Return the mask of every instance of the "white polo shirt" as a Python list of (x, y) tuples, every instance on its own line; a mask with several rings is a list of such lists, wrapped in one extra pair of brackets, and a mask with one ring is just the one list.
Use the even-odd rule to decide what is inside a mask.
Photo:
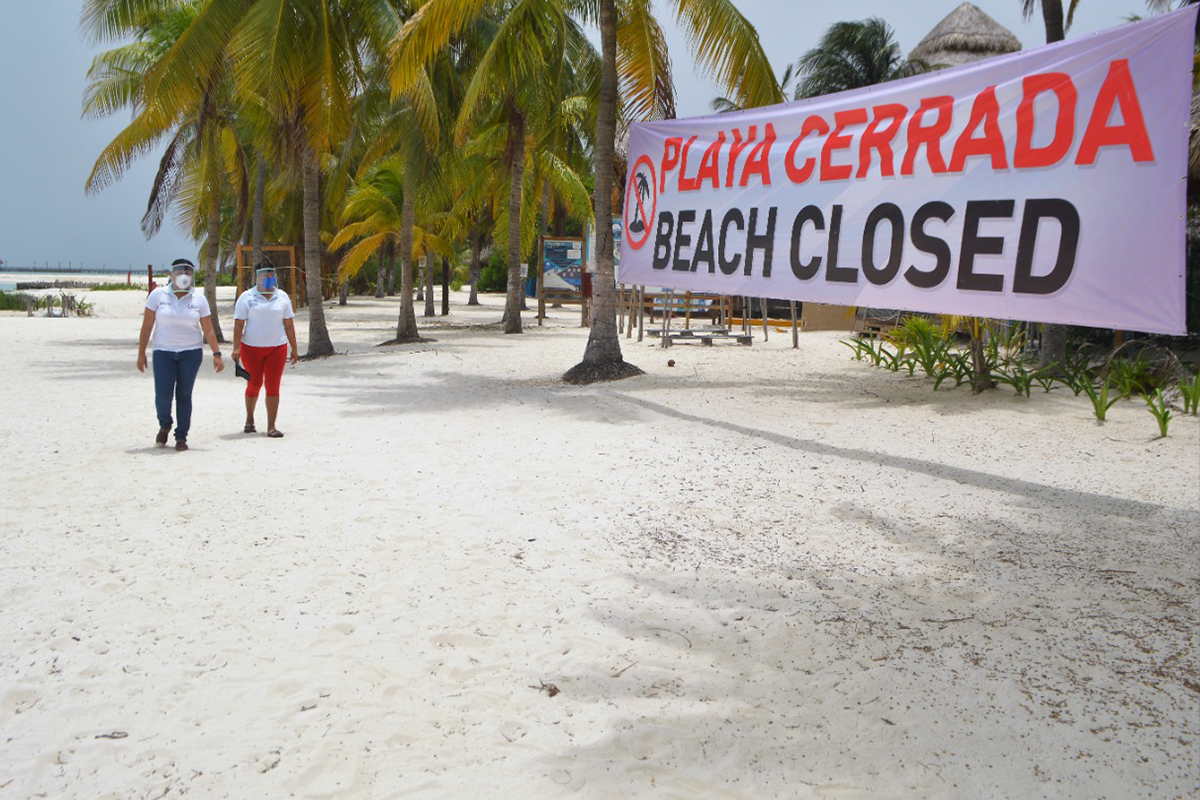
[(179, 352), (202, 348), (204, 340), (199, 320), (211, 316), (210, 306), (202, 293), (191, 290), (180, 299), (166, 287), (158, 287), (148, 295), (145, 307), (155, 312), (155, 323), (152, 339), (152, 349), (156, 351)]
[(269, 299), (254, 287), (242, 293), (236, 302), (234, 314), (235, 320), (245, 320), (245, 325), (242, 334), (242, 344), (254, 347), (275, 347), (289, 343), (282, 321), (294, 318), (294, 312), (289, 296), (282, 290), (277, 288)]

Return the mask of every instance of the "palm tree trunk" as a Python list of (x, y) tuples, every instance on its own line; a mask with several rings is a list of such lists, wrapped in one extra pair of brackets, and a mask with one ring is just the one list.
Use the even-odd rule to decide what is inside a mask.
[(381, 246), (376, 256), (378, 265), (377, 274), (376, 286), (374, 295), (376, 299), (385, 297), (385, 287), (387, 276), (385, 261), (385, 255), (388, 245)]
[(1046, 44), (1062, 41), (1065, 37), (1063, 9), (1061, 0), (1040, 0), (1042, 13), (1046, 35)]
[[(1067, 325), (1044, 324), (1039, 361), (1040, 366), (1045, 367), (1054, 364), (1062, 364), (1066, 359)], [(1061, 0), (1041, 0), (1041, 7), (1045, 29), (1047, 44), (1062, 41), (1065, 37), (1063, 18), (1063, 9)]]
[[(261, 151), (258, 156), (256, 176), (254, 205), (252, 215), (252, 253), (250, 267), (251, 283), (253, 283), (254, 270), (264, 259), (264, 247), (265, 187), (267, 179), (267, 163)], [(243, 287), (239, 285), (239, 292)]]
[(309, 311), (309, 330), (308, 349), (304, 358), (329, 356), (335, 353), (327, 328), (323, 306), (321, 247), (319, 235), (320, 202), (319, 191), (319, 169), (317, 154), (305, 143), (302, 155), (304, 259)]
[(509, 117), (510, 157), (510, 187), (508, 233), (508, 273), (504, 328), (506, 334), (522, 333), (522, 323), (520, 313), (522, 286), (520, 278), (520, 222), (525, 151), (525, 118), (521, 111), (510, 105)]
[(615, 380), (641, 374), (642, 370), (625, 362), (622, 357), (616, 320), (616, 298), (611, 221), (612, 211), (612, 183), (617, 93), (615, 0), (599, 0), (599, 18), (602, 48), (601, 77), (595, 145), (595, 172), (594, 201), (596, 241), (595, 273), (593, 277), (593, 315), (588, 342), (582, 362), (571, 368), (563, 377), (567, 383), (585, 384), (603, 380)]
[(469, 269), (469, 281), (471, 285), (469, 299), (467, 305), (472, 306), (479, 305), (477, 286), (480, 279), (481, 269), (481, 260), (480, 255), (482, 247), (483, 236), (477, 225), (472, 231), (470, 236), (471, 248), (471, 257)]
[(971, 319), (971, 329), (970, 348), (972, 363), (972, 383), (973, 393), (978, 394), (995, 387), (995, 382), (991, 377), (991, 365), (988, 361), (984, 349), (984, 338), (985, 330), (979, 319)]
[(401, 286), (400, 290), (401, 300), (396, 342), (416, 341), (420, 339), (417, 327), (413, 299), (414, 282), (412, 257), (414, 217), (414, 200), (410, 191), (404, 191), (402, 211), (400, 253), (401, 257)]
[(548, 181), (543, 188), (542, 207), (542, 231), (535, 259), (531, 263), (531, 267), (536, 270), (535, 275), (535, 281), (537, 305), (537, 326), (543, 326), (545, 317), (544, 277), (545, 257), (545, 243), (550, 227), (550, 187)]
[(205, 280), (204, 293), (211, 309), (211, 322), (217, 341), (222, 343), (226, 341), (223, 335), (218, 316), (216, 287), (220, 236), (220, 205), (218, 199), (214, 196), (209, 210), (207, 220), (207, 239), (205, 251)]
[(442, 262), (442, 303), (441, 316), (449, 316), (450, 268), (449, 259), (443, 255)]
[(435, 317), (435, 302), (433, 292), (434, 281), (433, 278), (433, 254), (427, 248), (425, 252), (424, 267), (425, 290), (424, 294), (425, 300), (424, 317)]
[(394, 296), (396, 292), (395, 288), (396, 284), (396, 247), (394, 243), (389, 243), (388, 248), (388, 273), (387, 296)]

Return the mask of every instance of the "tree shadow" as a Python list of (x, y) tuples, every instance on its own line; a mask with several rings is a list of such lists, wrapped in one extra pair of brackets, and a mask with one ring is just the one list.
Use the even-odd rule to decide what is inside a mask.
[(1064, 488), (924, 459), (888, 454), (877, 451), (831, 445), (816, 441), (758, 429), (728, 421), (699, 416), (646, 399), (634, 397), (629, 394), (612, 391), (605, 393), (638, 408), (675, 419), (731, 432), (741, 436), (760, 440), (795, 451), (826, 458), (855, 461), (914, 473), (1025, 498), (1035, 505), (1067, 502), (1083, 504), (1107, 514), (1136, 519), (1167, 508), (1159, 504), (1118, 498), (1100, 494)]

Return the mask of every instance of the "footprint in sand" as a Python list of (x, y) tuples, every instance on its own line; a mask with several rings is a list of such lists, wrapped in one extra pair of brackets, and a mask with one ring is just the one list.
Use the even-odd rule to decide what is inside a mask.
[(299, 775), (293, 783), (294, 796), (319, 800), (330, 798), (363, 797), (368, 794), (361, 785), (358, 764), (360, 760), (345, 752), (339, 747), (325, 747), (313, 760), (313, 766)]
[(437, 647), (465, 647), (481, 649), (492, 646), (493, 638), (479, 635), (454, 633), (440, 634), (430, 637), (430, 643)]
[(17, 689), (7, 692), (3, 695), (2, 706), (5, 712), (10, 715), (20, 715), (30, 710), (40, 702), (40, 695), (36, 692), (31, 690)]

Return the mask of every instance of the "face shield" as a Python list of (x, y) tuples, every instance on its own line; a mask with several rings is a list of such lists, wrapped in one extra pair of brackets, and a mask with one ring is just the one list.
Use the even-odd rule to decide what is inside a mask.
[(173, 291), (185, 292), (190, 290), (194, 284), (194, 279), (195, 267), (191, 262), (185, 259), (178, 259), (171, 265), (171, 283)]
[(259, 267), (256, 272), (256, 285), (259, 292), (266, 294), (273, 293), (276, 289), (278, 284), (276, 270), (272, 267)]

